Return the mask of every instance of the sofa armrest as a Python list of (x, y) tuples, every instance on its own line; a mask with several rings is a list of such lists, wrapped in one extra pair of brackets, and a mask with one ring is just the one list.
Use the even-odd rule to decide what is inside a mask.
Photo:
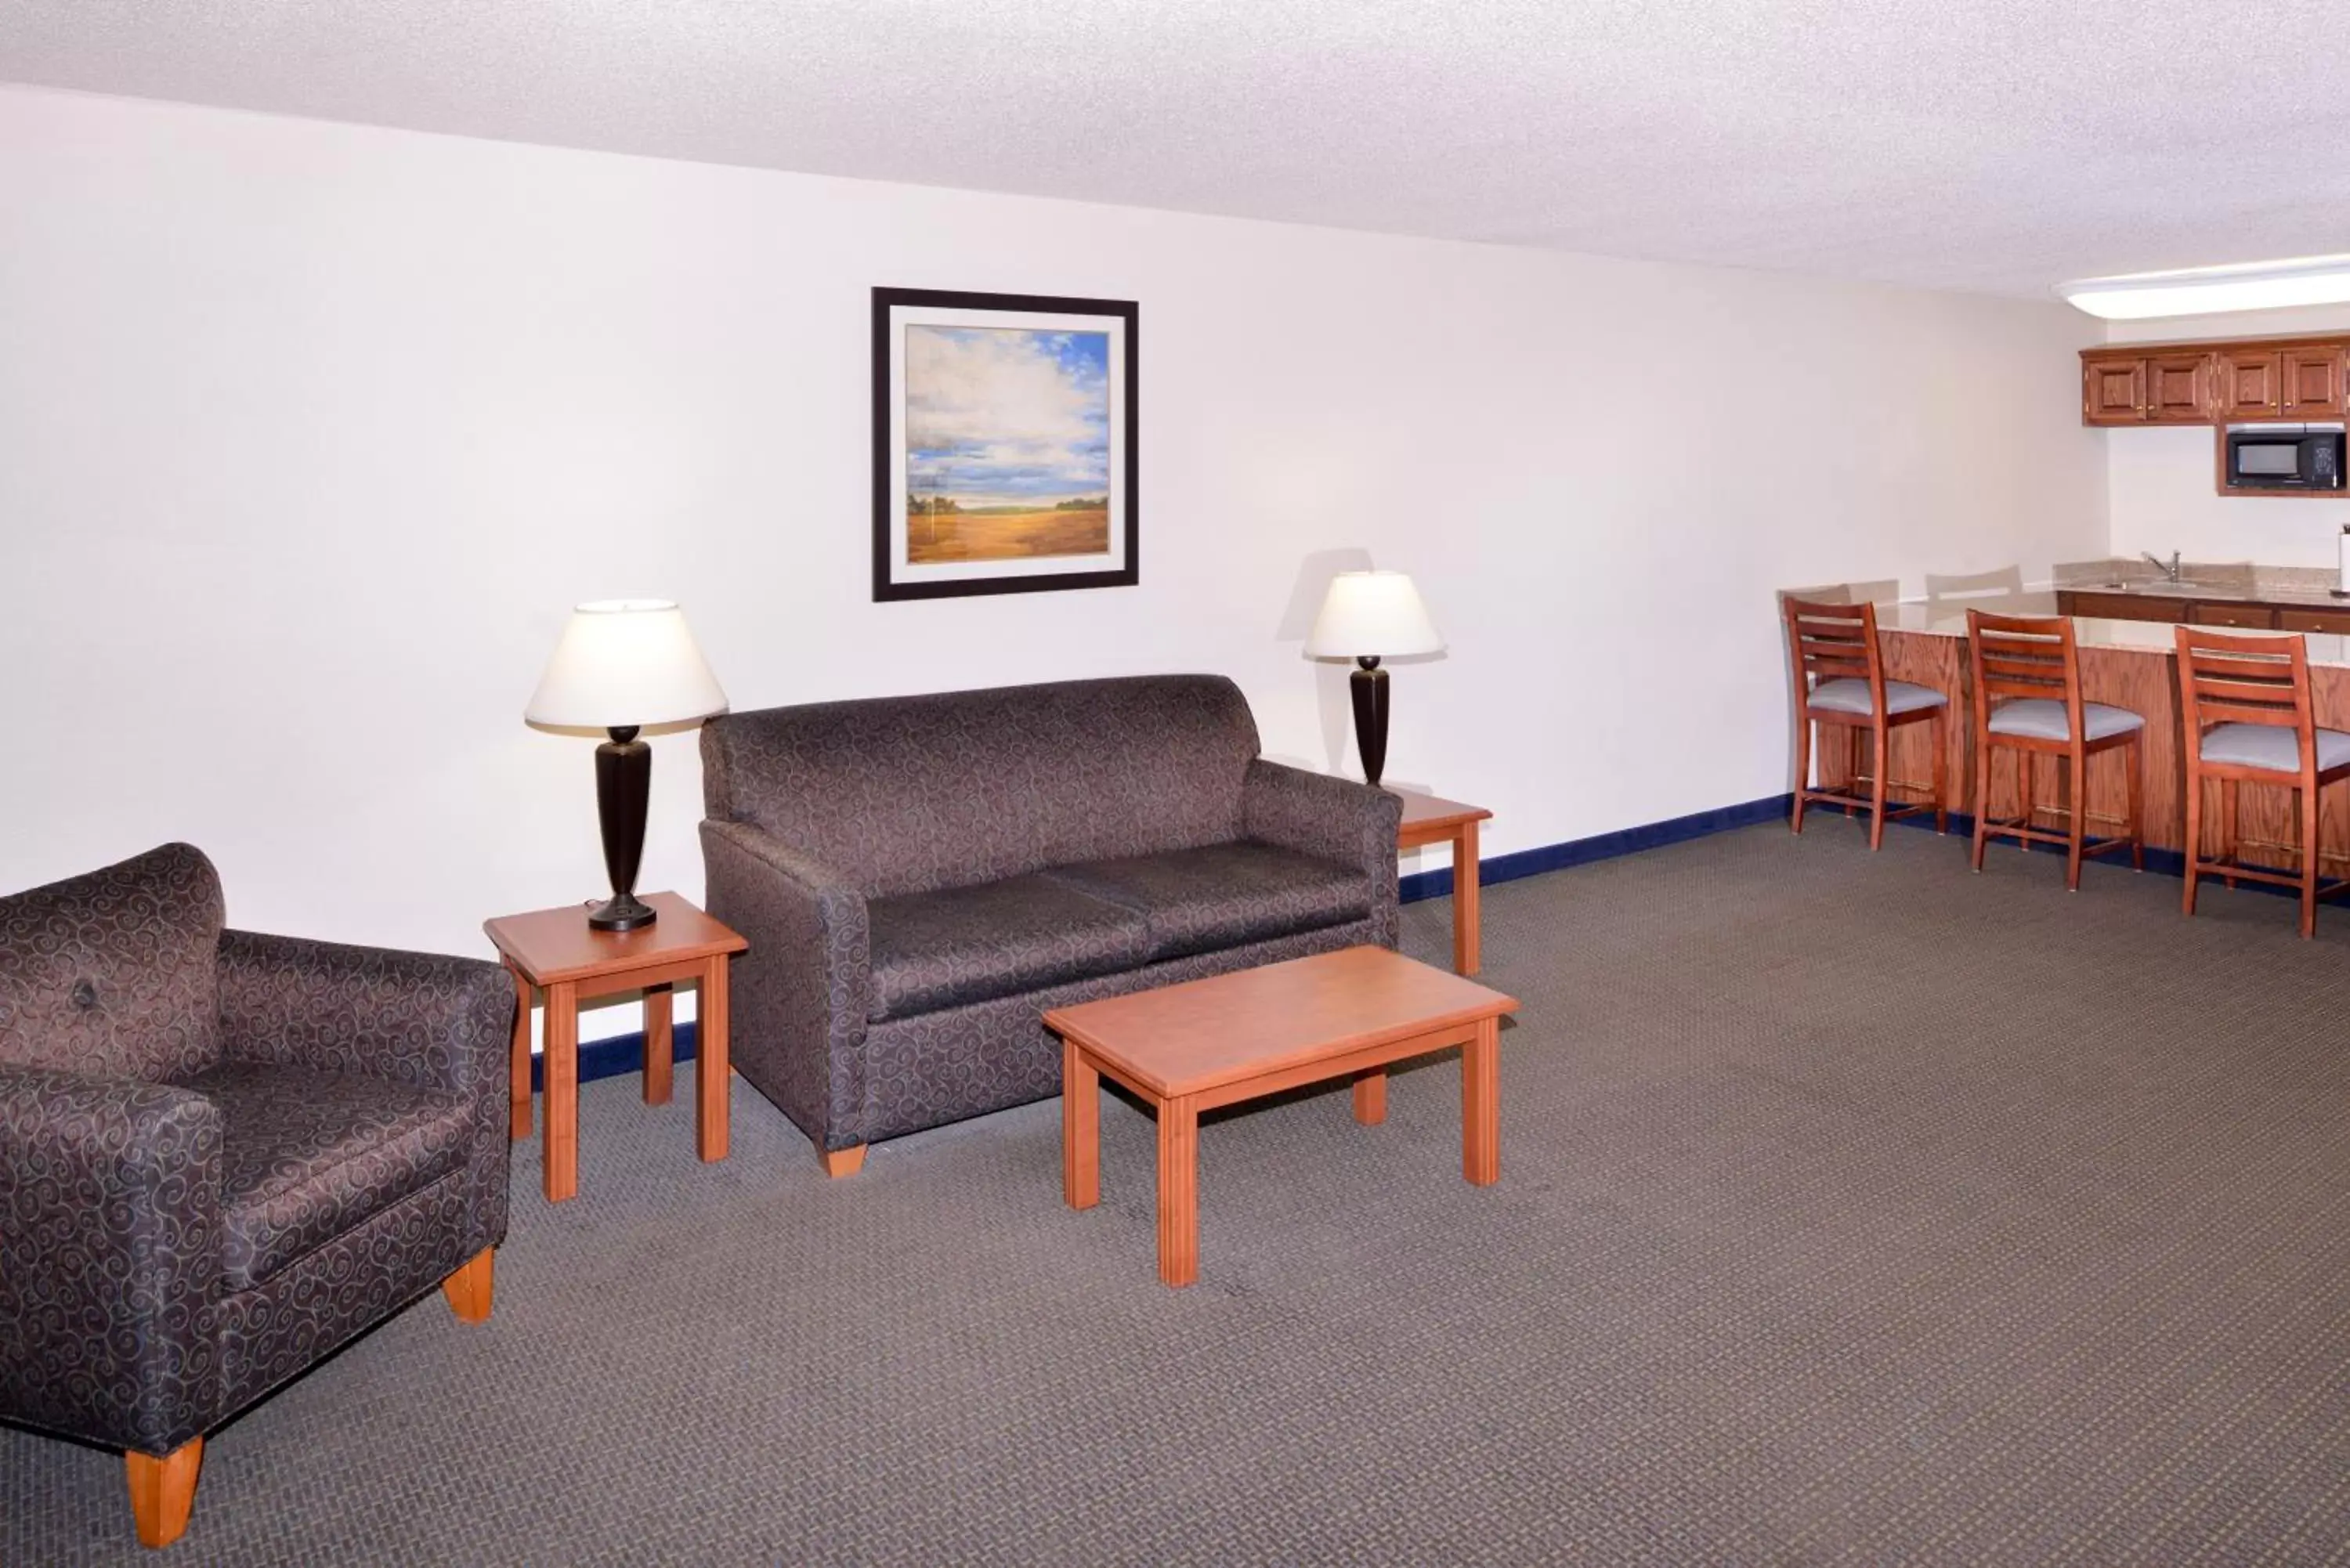
[(198, 1435), (223, 1413), (213, 1294), (220, 1279), (223, 1117), (217, 1106), (196, 1092), (155, 1084), (0, 1064), (0, 1417), (109, 1446), (161, 1455)]
[(1259, 758), (1252, 761), (1245, 775), (1243, 804), (1244, 830), (1251, 838), (1357, 868), (1371, 880), (1372, 920), (1384, 945), (1396, 946), (1399, 932), (1397, 840), (1402, 811), (1401, 797), (1374, 786), (1332, 775), (1314, 773)]
[(824, 1149), (840, 1150), (863, 1143), (864, 1046), (871, 993), (867, 898), (847, 878), (766, 833), (743, 824), (707, 820), (701, 825), (709, 909), (746, 939), (749, 950), (733, 961), (730, 1054), (734, 1065)]

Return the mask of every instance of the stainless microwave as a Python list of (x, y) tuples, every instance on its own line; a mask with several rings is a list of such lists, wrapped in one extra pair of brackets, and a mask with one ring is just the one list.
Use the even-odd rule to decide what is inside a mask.
[(2232, 490), (2339, 491), (2345, 487), (2345, 429), (2343, 425), (2272, 424), (2229, 426), (2225, 433), (2225, 485)]

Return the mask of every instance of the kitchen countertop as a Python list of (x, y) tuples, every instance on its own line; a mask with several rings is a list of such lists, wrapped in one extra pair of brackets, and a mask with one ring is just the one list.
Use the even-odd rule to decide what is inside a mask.
[[(1935, 601), (1908, 601), (1877, 606), (1879, 630), (1965, 638), (1968, 609), (1996, 615), (2050, 616), (2059, 614), (2054, 590)], [(2077, 645), (2083, 648), (2107, 648), (2168, 653), (2176, 649), (2173, 623), (2074, 617)], [(2328, 633), (2213, 630), (2254, 637), (2300, 637), (2307, 643), (2311, 665), (2350, 669), (2350, 637)], [(2145, 597), (2203, 598), (2215, 601), (2229, 596), (2197, 589), (2166, 590)], [(2330, 598), (2320, 588), (2314, 601), (2333, 609), (2345, 607), (2345, 602)], [(2119, 591), (2068, 582), (2062, 587), (2078, 591)], [(2246, 602), (2291, 602), (2270, 599), (2265, 593), (2246, 596)]]

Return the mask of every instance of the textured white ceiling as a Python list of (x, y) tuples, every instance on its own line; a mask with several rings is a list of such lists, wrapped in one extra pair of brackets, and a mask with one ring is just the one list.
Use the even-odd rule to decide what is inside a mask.
[(2350, 250), (2350, 29), (2341, 5), (2290, 0), (11, 0), (0, 8), (0, 79), (634, 153), (2036, 296), (2066, 277)]

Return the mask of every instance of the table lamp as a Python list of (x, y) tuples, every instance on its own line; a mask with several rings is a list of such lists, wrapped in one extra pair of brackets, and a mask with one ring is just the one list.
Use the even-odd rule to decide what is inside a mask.
[(1379, 667), (1382, 657), (1438, 652), (1445, 647), (1409, 576), (1397, 571), (1367, 570), (1340, 573), (1334, 577), (1305, 648), (1307, 655), (1317, 658), (1356, 658), (1358, 668), (1350, 674), (1350, 691), (1358, 748), (1367, 783), (1378, 785), (1383, 772), (1388, 726), (1388, 671)]
[(589, 914), (588, 924), (598, 930), (627, 931), (653, 924), (657, 912), (633, 895), (647, 826), (651, 748), (637, 736), (643, 726), (694, 721), (724, 711), (728, 701), (693, 639), (679, 606), (665, 600), (629, 599), (585, 603), (576, 607), (525, 711), (525, 722), (538, 725), (606, 730), (610, 737), (597, 748), (597, 790), (603, 850), (614, 896)]

